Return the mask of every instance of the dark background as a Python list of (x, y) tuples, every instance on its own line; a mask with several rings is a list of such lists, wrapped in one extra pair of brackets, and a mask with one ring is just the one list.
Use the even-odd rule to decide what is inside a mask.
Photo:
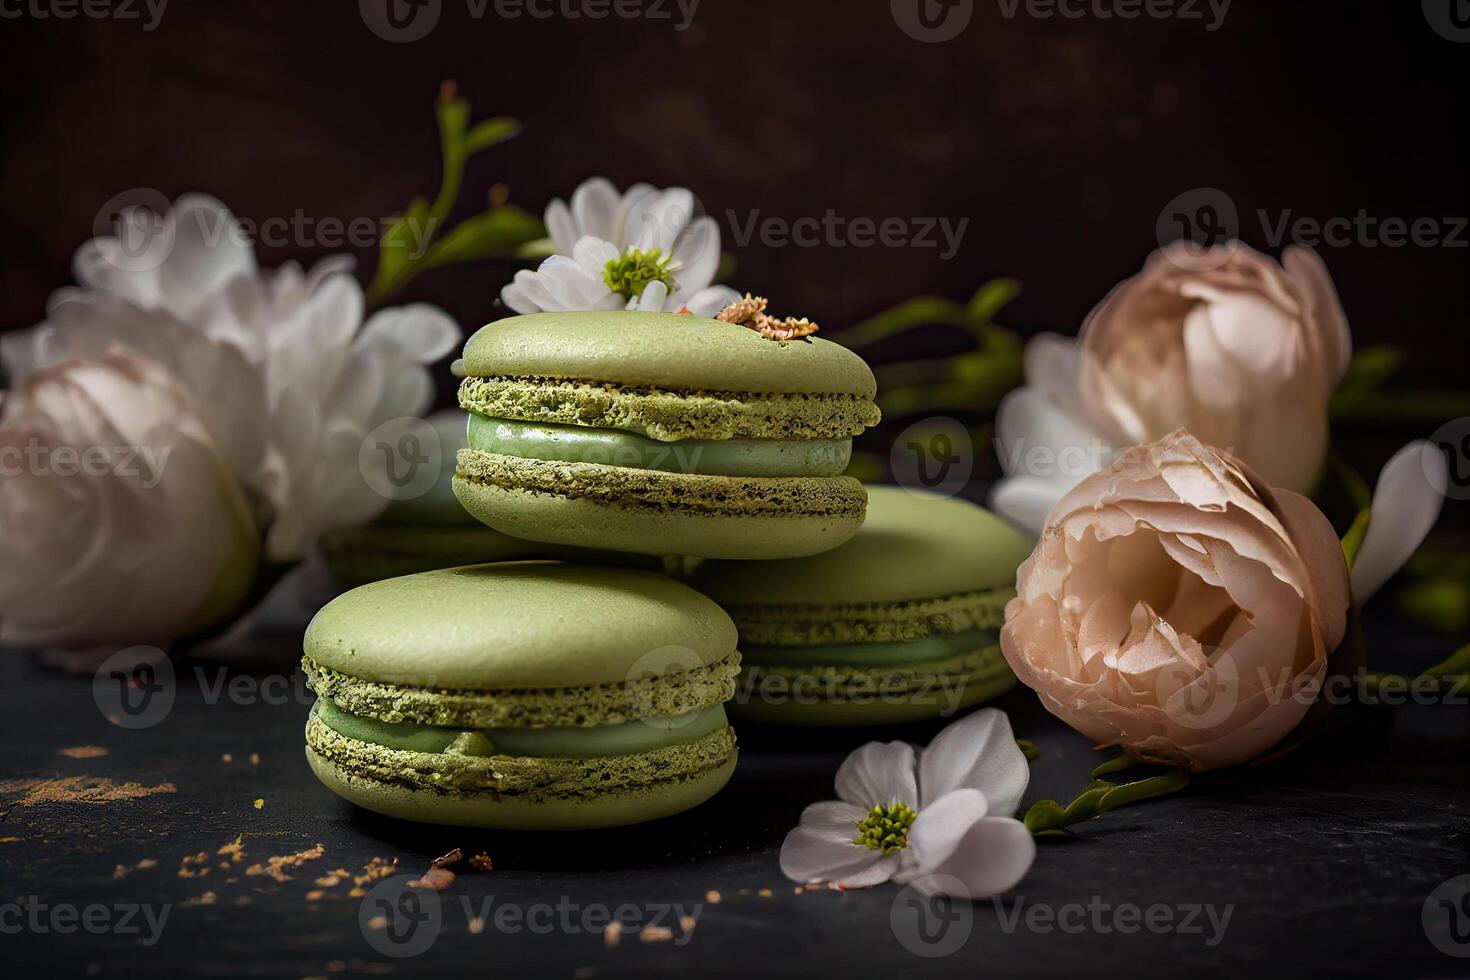
[[(70, 281), (69, 260), (109, 197), (133, 187), (214, 192), (242, 217), (386, 218), (437, 186), (439, 161), (432, 104), (442, 79), (455, 78), (479, 117), (509, 113), (525, 121), (524, 135), (472, 162), (464, 200), (466, 214), (498, 180), (509, 184), (512, 201), (536, 213), (591, 174), (691, 187), (721, 223), (725, 248), (739, 253), (734, 281), (837, 329), (895, 302), (928, 291), (963, 300), (987, 277), (1018, 276), (1026, 290), (1003, 318), (1016, 329), (1072, 331), (1112, 284), (1135, 271), (1156, 243), (1155, 224), (1167, 201), (1196, 187), (1220, 187), (1235, 201), (1245, 241), (1272, 252), (1256, 209), (1310, 217), (1446, 218), (1469, 213), (1461, 138), (1470, 110), (1470, 48), (1437, 35), (1419, 4), (1234, 0), (1217, 31), (1204, 20), (1006, 17), (998, 0), (975, 0), (973, 19), (956, 40), (921, 44), (900, 30), (886, 0), (702, 0), (687, 32), (667, 20), (587, 20), (473, 17), (465, 0), (445, 0), (438, 24), (422, 41), (390, 44), (368, 30), (354, 3), (212, 3), (172, 0), (151, 33), (140, 19), (1, 19), (0, 331), (40, 321), (48, 292)], [(1413, 383), (1462, 386), (1470, 283), (1464, 232), (1459, 247), (1323, 246), (1359, 344), (1391, 341), (1408, 347)], [(971, 219), (957, 256), (941, 262), (938, 248), (735, 248), (726, 209), (793, 220), (833, 209), (840, 216)], [(429, 273), (403, 297), (440, 303), (468, 330), (495, 316), (494, 299), (510, 270), (488, 263)], [(306, 242), (260, 249), (264, 266), (338, 251)], [(1382, 433), (1375, 465), (1411, 429)], [(372, 250), (362, 250), (360, 272), (372, 271)]]

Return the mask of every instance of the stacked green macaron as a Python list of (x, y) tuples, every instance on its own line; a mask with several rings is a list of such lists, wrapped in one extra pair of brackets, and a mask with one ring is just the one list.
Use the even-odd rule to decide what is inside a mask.
[(418, 572), (478, 563), (533, 559), (548, 559), (659, 568), (662, 564), (651, 557), (534, 542), (495, 531), (468, 513), (456, 498), (452, 486), (455, 458), (467, 445), (464, 413), (456, 410), (436, 413), (427, 419), (438, 440), (439, 452), (431, 455), (431, 462), (443, 463), (442, 476), (418, 496), (391, 500), (381, 515), (370, 524), (330, 532), (319, 541), (320, 552), (337, 582), (345, 588)]
[(364, 585), (341, 596), (318, 612), (305, 635), (303, 667), (318, 698), (306, 726), (308, 763), (326, 786), (357, 805), (384, 814), (422, 822), (511, 829), (573, 829), (627, 824), (667, 816), (698, 804), (722, 788), (733, 770), (737, 748), (722, 705), (732, 696), (740, 662), (734, 625), (714, 602), (669, 578), (642, 570), (523, 561), (434, 571)]
[(801, 556), (828, 550), (851, 537), (862, 524), (867, 495), (858, 481), (846, 476), (851, 438), (878, 421), (873, 374), (859, 356), (822, 339), (775, 341), (745, 327), (690, 315), (615, 311), (524, 315), (492, 323), (477, 332), (465, 348), (459, 402), (470, 413), (469, 448), (460, 454), (453, 488), (466, 509), (489, 526), (518, 538), (639, 553), (749, 559)]
[(964, 500), (891, 487), (870, 487), (867, 521), (854, 539), (824, 554), (794, 560), (749, 562), (706, 561), (694, 573), (693, 585), (721, 604), (736, 622), (745, 669), (732, 711), (743, 718), (797, 725), (859, 725), (906, 721), (951, 714), (1005, 691), (1015, 683), (997, 645), (1006, 603), (1014, 594), (1014, 570), (1032, 549), (1028, 538), (989, 512)]

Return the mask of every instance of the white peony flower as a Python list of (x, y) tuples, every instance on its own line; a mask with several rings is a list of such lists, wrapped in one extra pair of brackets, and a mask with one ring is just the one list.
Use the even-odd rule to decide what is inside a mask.
[(1013, 817), (1029, 780), (1029, 764), (1013, 738), (1007, 715), (996, 709), (982, 709), (948, 726), (923, 750), (904, 742), (869, 743), (852, 752), (836, 774), (837, 801), (809, 805), (781, 847), (780, 864), (784, 874), (801, 883), (831, 882), (846, 887), (869, 887), (891, 879), (928, 894), (947, 890), (947, 879), (956, 879), (965, 893), (954, 897), (977, 898), (1006, 892), (1021, 880), (1035, 858), (1035, 842), (1023, 823)]
[(96, 360), (66, 362), (37, 372), (0, 402), (0, 646), (84, 647), (103, 644), (163, 644), (214, 625), (232, 613), (253, 583), (260, 539), (240, 488), (188, 393), (162, 368), (121, 349), (104, 352)]
[(270, 273), (257, 268), (252, 245), (231, 213), (214, 198), (186, 194), (146, 232), (155, 237), (137, 246), (141, 216), (124, 213), (118, 237), (94, 239), (79, 248), (74, 267), (81, 287), (59, 290), (48, 304), (48, 319), (33, 331), (0, 338), (0, 356), (15, 382), (59, 361), (91, 357), (118, 343), (163, 366), (193, 398), (194, 408), (256, 505), (270, 561), (299, 560), (322, 532), (367, 521), (387, 504), (361, 477), (356, 463), (363, 438), (385, 420), (422, 414), (432, 401), (432, 383), (425, 366), (446, 355), (461, 339), (456, 325), (441, 310), (422, 304), (383, 310), (363, 322), (364, 297), (345, 257), (327, 259), (308, 274), (292, 264)]
[(717, 223), (709, 216), (694, 217), (695, 203), (691, 192), (681, 187), (661, 191), (646, 184), (636, 184), (623, 195), (605, 178), (591, 178), (577, 188), (569, 204), (557, 198), (546, 208), (545, 221), (558, 251), (533, 271), (521, 270), (501, 292), (502, 301), (518, 314), (547, 311), (635, 309), (659, 312), (687, 309), (693, 314), (710, 317), (740, 297), (732, 288), (710, 285), (720, 263), (720, 238)]
[(1174, 243), (1151, 256), (1141, 273), (1117, 286), (1089, 316), (1076, 340), (1046, 333), (1031, 340), (1025, 351), (1025, 385), (1005, 397), (997, 413), (996, 432), (1001, 464), (1008, 476), (993, 489), (990, 506), (1022, 526), (1039, 532), (1051, 507), (1088, 474), (1107, 467), (1119, 449), (1159, 439), (1180, 427), (1249, 464), (1274, 485), (1306, 493), (1314, 488), (1327, 447), (1327, 403), (1352, 354), (1350, 332), (1329, 274), (1320, 259), (1308, 249), (1287, 248), (1281, 265), (1240, 243), (1221, 246), (1198, 258), (1186, 243)]

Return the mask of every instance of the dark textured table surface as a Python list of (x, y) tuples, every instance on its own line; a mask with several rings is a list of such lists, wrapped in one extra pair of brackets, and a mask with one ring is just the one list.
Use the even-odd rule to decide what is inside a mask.
[[(923, 912), (903, 904), (892, 885), (863, 891), (797, 890), (777, 869), (778, 847), (805, 804), (831, 797), (834, 769), (862, 735), (744, 729), (739, 771), (722, 795), (691, 813), (646, 827), (572, 835), (502, 834), (408, 825), (356, 811), (318, 786), (303, 761), (301, 729), (310, 698), (289, 662), (297, 639), (289, 633), (254, 641), (249, 653), (278, 665), (246, 671), (190, 662), (179, 664), (173, 706), (157, 724), (133, 731), (116, 726), (98, 708), (90, 681), (47, 669), (23, 654), (0, 658), (0, 840), (0, 954), (11, 976), (520, 976), (781, 975), (1128, 976), (1317, 974), (1433, 977), (1470, 976), (1470, 910), (1428, 901), (1438, 885), (1470, 871), (1470, 712), (1461, 704), (1339, 709), (1313, 743), (1282, 760), (1246, 773), (1196, 782), (1185, 794), (1110, 813), (1042, 846), (1031, 872), (1009, 897)], [(451, 847), (491, 855), (493, 871), (464, 874), (416, 907), (418, 928), (392, 930), (374, 922), (382, 890), (353, 898), (351, 878), (332, 884), (337, 869), (358, 875), (377, 856), (416, 876)], [(1041, 748), (1028, 798), (1071, 798), (1098, 759), (1085, 741), (1045, 715), (1025, 690), (1003, 699), (1018, 732)], [(1445, 655), (1454, 641), (1376, 622), (1369, 627), (1372, 647), (1411, 668)], [(892, 736), (927, 742), (938, 725), (896, 730)], [(613, 945), (604, 926), (610, 915), (627, 924)], [(416, 957), (395, 956), (415, 944), (429, 947)], [(299, 855), (276, 872), (269, 858)]]

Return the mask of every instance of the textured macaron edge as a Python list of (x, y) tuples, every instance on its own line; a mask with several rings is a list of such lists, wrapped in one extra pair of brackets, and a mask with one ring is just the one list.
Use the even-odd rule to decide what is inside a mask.
[(455, 479), (488, 486), (586, 500), (619, 508), (720, 515), (794, 517), (860, 516), (866, 509), (866, 492), (859, 481), (850, 477), (735, 477), (672, 473), (603, 464), (534, 460), (467, 449), (459, 451)]
[(689, 667), (675, 666), (659, 676), (591, 686), (542, 689), (475, 690), (419, 688), (374, 681), (342, 673), (305, 656), (300, 661), (311, 689), (350, 713), (391, 723), (406, 722), (447, 727), (493, 728), (587, 727), (616, 724), (639, 719), (679, 715), (723, 703), (733, 696), (741, 662), (738, 651), (712, 664)]
[(356, 778), (445, 795), (498, 799), (513, 798), (529, 801), (592, 798), (618, 790), (649, 788), (697, 778), (727, 763), (736, 750), (735, 733), (729, 725), (688, 742), (635, 754), (585, 758), (551, 758), (498, 755), (484, 757), (394, 749), (343, 736), (319, 720), (314, 713), (306, 721), (307, 749)]
[(918, 664), (845, 666), (829, 665), (747, 665), (733, 704), (743, 705), (766, 694), (789, 696), (796, 687), (824, 702), (839, 703), (876, 697), (905, 697), (940, 689), (950, 689), (1014, 677), (997, 644), (990, 644), (957, 656)]
[(795, 439), (851, 438), (881, 421), (881, 412), (872, 398), (844, 393), (770, 393), (681, 390), (543, 377), (498, 377), (468, 377), (459, 385), (458, 400), (463, 409), (488, 417), (638, 431), (658, 440), (756, 438)]
[(958, 633), (970, 630), (997, 630), (1003, 625), (1005, 604), (1016, 594), (1013, 586), (911, 601), (840, 604), (755, 604), (721, 603), (736, 624), (742, 644), (750, 646), (806, 646), (836, 644), (901, 642), (936, 635)]

